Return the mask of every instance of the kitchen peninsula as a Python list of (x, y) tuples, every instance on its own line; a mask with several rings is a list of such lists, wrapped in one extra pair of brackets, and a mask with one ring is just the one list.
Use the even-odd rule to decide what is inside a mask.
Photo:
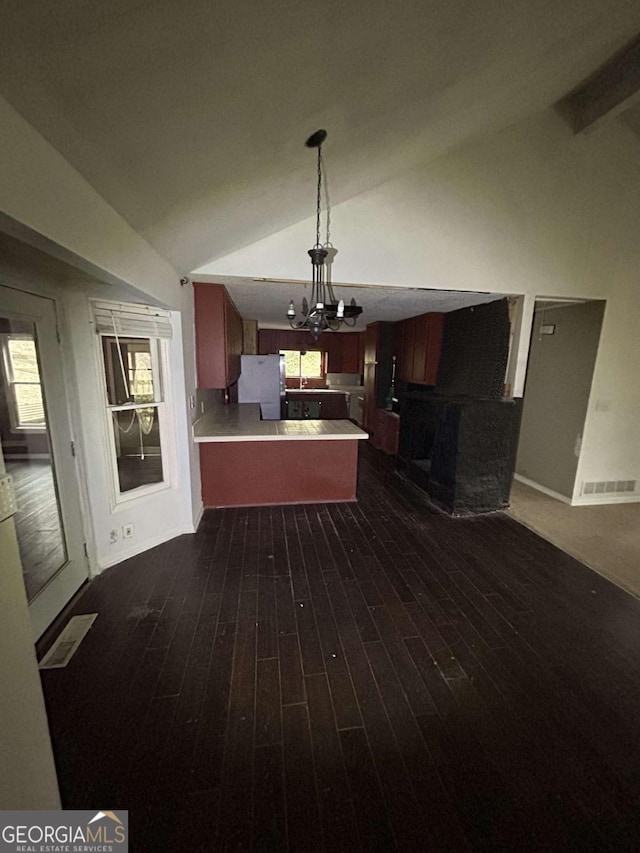
[(194, 441), (199, 444), (202, 482), (202, 494), (205, 507), (263, 506), (281, 504), (351, 501), (356, 499), (358, 440), (366, 439), (368, 434), (348, 420), (260, 420), (260, 406), (256, 402), (213, 406), (193, 423)]

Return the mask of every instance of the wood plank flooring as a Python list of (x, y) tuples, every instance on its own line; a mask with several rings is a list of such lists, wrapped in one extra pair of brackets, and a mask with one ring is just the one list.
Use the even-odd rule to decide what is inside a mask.
[(13, 480), (17, 509), (15, 520), (27, 597), (30, 602), (63, 565), (67, 558), (65, 542), (61, 523), (51, 460), (30, 459), (26, 460), (6, 460), (6, 467)]
[(72, 611), (100, 613), (68, 669), (41, 673), (65, 808), (129, 808), (133, 851), (637, 851), (640, 841), (640, 603), (503, 514), (454, 520), (430, 508), (420, 495), (396, 476), (388, 459), (368, 447), (361, 447), (358, 503), (208, 511), (197, 535), (181, 537), (109, 570), (91, 585)]

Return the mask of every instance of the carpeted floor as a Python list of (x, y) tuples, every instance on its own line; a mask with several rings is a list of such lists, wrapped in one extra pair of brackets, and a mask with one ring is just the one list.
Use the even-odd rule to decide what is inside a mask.
[(517, 481), (514, 481), (511, 494), (511, 514), (514, 518), (621, 587), (640, 598), (640, 503), (613, 504), (600, 506), (570, 506)]

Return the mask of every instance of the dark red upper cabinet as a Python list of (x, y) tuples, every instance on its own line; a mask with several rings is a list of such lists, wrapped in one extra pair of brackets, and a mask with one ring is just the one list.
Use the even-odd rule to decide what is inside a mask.
[(340, 335), (342, 339), (342, 357), (341, 372), (352, 374), (362, 374), (362, 341), (365, 333), (347, 333)]
[(199, 388), (226, 388), (235, 383), (240, 375), (240, 358), (243, 347), (243, 334), (242, 319), (223, 285), (214, 283), (194, 282), (194, 288), (196, 351), (196, 362)]
[(327, 356), (327, 373), (339, 373), (344, 372), (343, 366), (344, 344), (343, 340), (346, 336), (342, 334), (332, 334), (326, 333), (325, 338), (321, 343), (326, 346)]
[(442, 345), (444, 322), (444, 313), (432, 313), (428, 315), (429, 319), (425, 366), (424, 371), (424, 382), (429, 385), (435, 385), (437, 377)]
[(400, 341), (396, 369), (396, 375), (398, 379), (408, 382), (435, 385), (441, 350), (444, 313), (427, 313), (403, 321), (399, 324), (400, 330)]

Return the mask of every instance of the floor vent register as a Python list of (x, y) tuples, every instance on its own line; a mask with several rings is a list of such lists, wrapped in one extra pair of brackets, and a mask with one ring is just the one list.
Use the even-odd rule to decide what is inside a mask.
[(98, 613), (91, 613), (72, 617), (52, 646), (39, 663), (39, 669), (50, 669), (66, 667), (97, 617)]

